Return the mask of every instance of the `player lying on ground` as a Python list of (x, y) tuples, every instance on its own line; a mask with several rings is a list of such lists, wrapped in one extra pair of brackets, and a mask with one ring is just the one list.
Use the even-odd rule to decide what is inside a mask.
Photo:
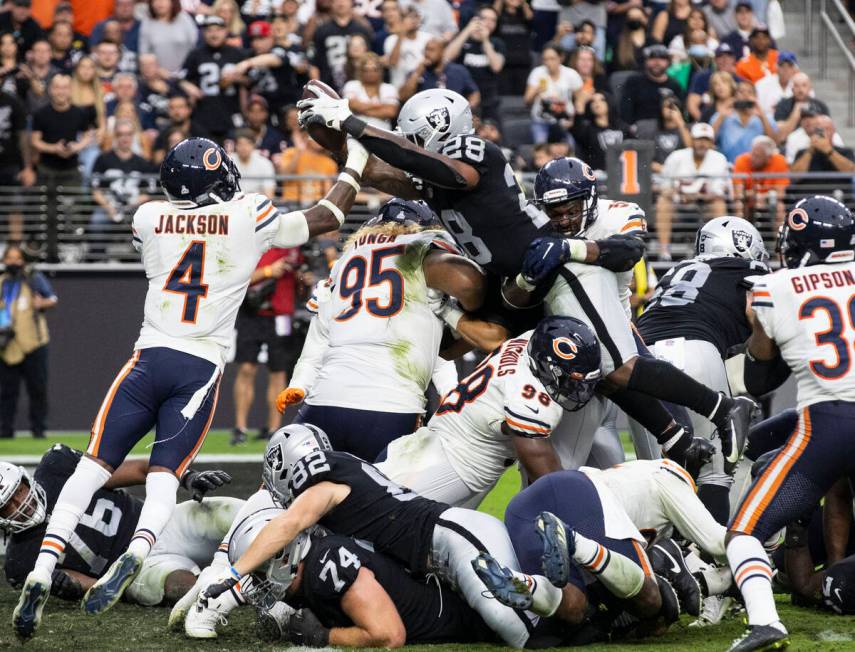
[(432, 211), (422, 202), (392, 199), (383, 206), (378, 214), (350, 237), (316, 303), (317, 314), (312, 323), (289, 389), (277, 400), (280, 408), (306, 397), (295, 421), (313, 423), (327, 432), (334, 449), (373, 461), (391, 440), (414, 431), (423, 415), (426, 403), (425, 393), (437, 363), (444, 324), (433, 314), (432, 305), (442, 296), (451, 296), (468, 310), (477, 310), (483, 301), (484, 276), (478, 265), (458, 254), (445, 233), (439, 230)]
[(146, 500), (127, 549), (88, 591), (83, 601), (86, 614), (100, 614), (116, 603), (138, 573), (173, 512), (179, 480), (203, 443), (215, 409), (222, 372), (238, 311), (257, 261), (272, 246), (291, 247), (305, 243), (312, 236), (338, 228), (360, 189), (359, 178), (368, 156), (363, 147), (351, 139), (346, 167), (325, 198), (307, 210), (280, 214), (265, 195), (241, 193), (237, 168), (223, 149), (208, 139), (190, 138), (170, 150), (161, 167), (161, 184), (169, 201), (151, 201), (138, 208), (133, 220), (133, 244), (140, 252), (149, 283), (143, 325), (132, 357), (115, 378), (94, 422), (87, 451), (63, 487), (53, 509), (36, 563), (25, 583), (12, 618), (17, 636), (27, 638), (34, 634), (49, 594), (52, 574), (93, 494), (102, 487), (138, 441), (154, 428), (155, 440), (146, 477)]
[[(206, 493), (230, 481), (230, 477), (224, 471), (201, 471), (187, 470), (181, 480), (181, 485), (193, 493), (195, 500), (178, 504), (155, 547), (145, 561), (139, 574), (125, 594), (130, 601), (145, 606), (174, 603), (193, 585), (200, 568), (210, 564), (220, 540), (244, 501), (232, 498), (202, 498)], [(106, 484), (94, 494), (77, 526), (61, 561), (52, 576), (51, 593), (61, 599), (80, 600), (84, 594), (125, 549), (136, 528), (144, 501), (117, 488), (145, 484), (147, 461), (135, 460), (121, 464)], [(21, 467), (0, 461), (0, 528), (8, 535), (4, 568), (7, 581), (15, 588), (22, 586), (37, 557), (46, 527), (46, 515), (52, 512), (63, 484), (74, 471), (83, 453), (57, 443), (43, 456), (32, 477)]]
[[(515, 569), (516, 559), (502, 522), (486, 514), (454, 507), (423, 498), (389, 480), (375, 467), (348, 454), (331, 451), (322, 431), (309, 424), (294, 425), (282, 428), (270, 441), (264, 464), (265, 485), (287, 510), (267, 524), (242, 556), (223, 577), (200, 593), (199, 601), (214, 599), (236, 585), (242, 576), (252, 572), (294, 540), (301, 531), (318, 524), (337, 534), (371, 542), (375, 550), (393, 557), (419, 579), (433, 572), (453, 586), (506, 645), (524, 648), (538, 619), (535, 615), (513, 610), (484, 595), (482, 584), (474, 572), (472, 561), (482, 551), (489, 552), (505, 566)], [(544, 578), (518, 574), (519, 580), (534, 585), (532, 610), (539, 615), (551, 615), (560, 603), (561, 592)]]
[(779, 251), (785, 268), (757, 280), (750, 295), (754, 329), (748, 343), (744, 384), (753, 395), (762, 395), (775, 388), (782, 376), (779, 371), (782, 361), (792, 370), (797, 382), (799, 420), (789, 440), (755, 480), (729, 525), (727, 555), (736, 585), (742, 593), (748, 614), (748, 630), (731, 648), (734, 652), (786, 646), (788, 633), (777, 614), (771, 584), (772, 572), (762, 542), (812, 509), (839, 478), (855, 474), (855, 380), (850, 363), (854, 326), (851, 318), (855, 309), (855, 221), (846, 206), (831, 198), (818, 196), (800, 200), (789, 214), (779, 236)]

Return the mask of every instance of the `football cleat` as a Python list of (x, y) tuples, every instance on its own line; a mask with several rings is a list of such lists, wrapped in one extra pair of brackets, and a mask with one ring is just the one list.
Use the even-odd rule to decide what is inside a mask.
[(296, 611), (284, 602), (275, 602), (270, 608), (259, 608), (257, 612), (256, 632), (259, 638), (265, 642), (276, 642), (282, 640), (288, 625), (288, 620)]
[(110, 609), (119, 601), (127, 587), (134, 581), (142, 568), (143, 559), (130, 552), (126, 552), (114, 562), (103, 576), (88, 590), (84, 596), (82, 605), (85, 612), (90, 615), (98, 615)]
[(230, 440), (230, 446), (244, 445), (247, 441), (247, 434), (242, 430), (238, 428), (234, 428)]
[(668, 580), (660, 575), (656, 574), (655, 576), (659, 588), (661, 600), (661, 606), (659, 615), (664, 619), (667, 626), (679, 620), (680, 610), (680, 602), (677, 593), (674, 588)]
[(727, 614), (730, 607), (733, 603), (733, 598), (726, 596), (716, 595), (703, 598), (701, 612), (698, 619), (689, 624), (689, 627), (695, 627), (700, 628), (718, 624)]
[(748, 433), (753, 413), (759, 407), (752, 399), (745, 397), (737, 397), (732, 400), (732, 405), (723, 418), (716, 423), (722, 443), (722, 451), (725, 457), (725, 470), (728, 474), (732, 473), (742, 454), (747, 441)]
[(542, 569), (544, 575), (555, 587), (562, 588), (569, 582), (571, 559), (570, 547), (576, 548), (572, 530), (569, 537), (565, 525), (560, 519), (550, 512), (542, 512), (535, 520), (536, 531), (543, 544)]
[(516, 609), (530, 609), (533, 601), (532, 588), (526, 581), (516, 576), (513, 572), (499, 564), (493, 557), (486, 553), (481, 553), (471, 562), (475, 572), (496, 600), (506, 606)]
[(188, 612), (192, 609), (201, 590), (207, 586), (218, 577), (218, 569), (213, 566), (209, 566), (202, 570), (192, 588), (174, 604), (169, 616), (168, 623), (169, 629), (173, 631), (181, 631), (184, 627), (185, 620)]
[(187, 613), (184, 623), (184, 630), (187, 637), (198, 639), (212, 639), (217, 637), (216, 627), (220, 624), (224, 626), (228, 624), (227, 618), (216, 609), (210, 608), (197, 599), (193, 605)]
[(666, 578), (674, 588), (677, 593), (684, 612), (694, 616), (699, 616), (701, 608), (701, 589), (698, 582), (688, 569), (679, 546), (672, 539), (665, 539), (652, 547), (648, 553), (655, 573)]
[(770, 650), (776, 650), (786, 648), (790, 643), (788, 633), (782, 624), (780, 622), (770, 625), (750, 625), (742, 637), (734, 640), (727, 652), (742, 652)]
[(50, 594), (51, 579), (49, 574), (41, 572), (37, 569), (33, 569), (27, 576), (18, 602), (13, 613), (13, 625), (17, 636), (22, 639), (27, 639), (33, 636), (40, 623), (43, 610)]

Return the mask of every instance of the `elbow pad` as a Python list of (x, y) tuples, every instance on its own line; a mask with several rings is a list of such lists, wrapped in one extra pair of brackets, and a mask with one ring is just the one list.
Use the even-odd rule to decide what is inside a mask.
[(744, 380), (746, 389), (751, 395), (759, 397), (775, 390), (786, 381), (792, 371), (780, 355), (772, 360), (765, 361), (755, 359), (750, 352), (746, 352), (744, 372)]
[(277, 231), (273, 238), (272, 245), (275, 247), (288, 248), (303, 245), (309, 240), (310, 236), (308, 224), (305, 214), (301, 211), (294, 211), (280, 216)]

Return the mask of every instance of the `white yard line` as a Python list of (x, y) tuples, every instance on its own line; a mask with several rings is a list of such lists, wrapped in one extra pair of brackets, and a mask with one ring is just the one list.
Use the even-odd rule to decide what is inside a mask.
[[(263, 459), (263, 453), (248, 453), (246, 454), (200, 454), (195, 458), (195, 462), (204, 464), (227, 463), (260, 463)], [(2, 460), (13, 464), (26, 465), (34, 465), (38, 464), (43, 455), (3, 455)], [(148, 459), (148, 455), (130, 455), (126, 458), (130, 460), (139, 459)]]

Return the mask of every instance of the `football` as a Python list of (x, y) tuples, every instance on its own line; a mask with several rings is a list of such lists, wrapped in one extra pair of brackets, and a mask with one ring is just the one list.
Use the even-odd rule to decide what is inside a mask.
[[(346, 138), (344, 134), (324, 126), (318, 125), (308, 125), (307, 130), (311, 138), (327, 150), (335, 154), (343, 153), (345, 149), (345, 144)], [(309, 90), (312, 87), (321, 92), (334, 98), (339, 99), (340, 95), (330, 86), (318, 80), (311, 80), (305, 85), (303, 90), (302, 99), (311, 99), (317, 96)]]

